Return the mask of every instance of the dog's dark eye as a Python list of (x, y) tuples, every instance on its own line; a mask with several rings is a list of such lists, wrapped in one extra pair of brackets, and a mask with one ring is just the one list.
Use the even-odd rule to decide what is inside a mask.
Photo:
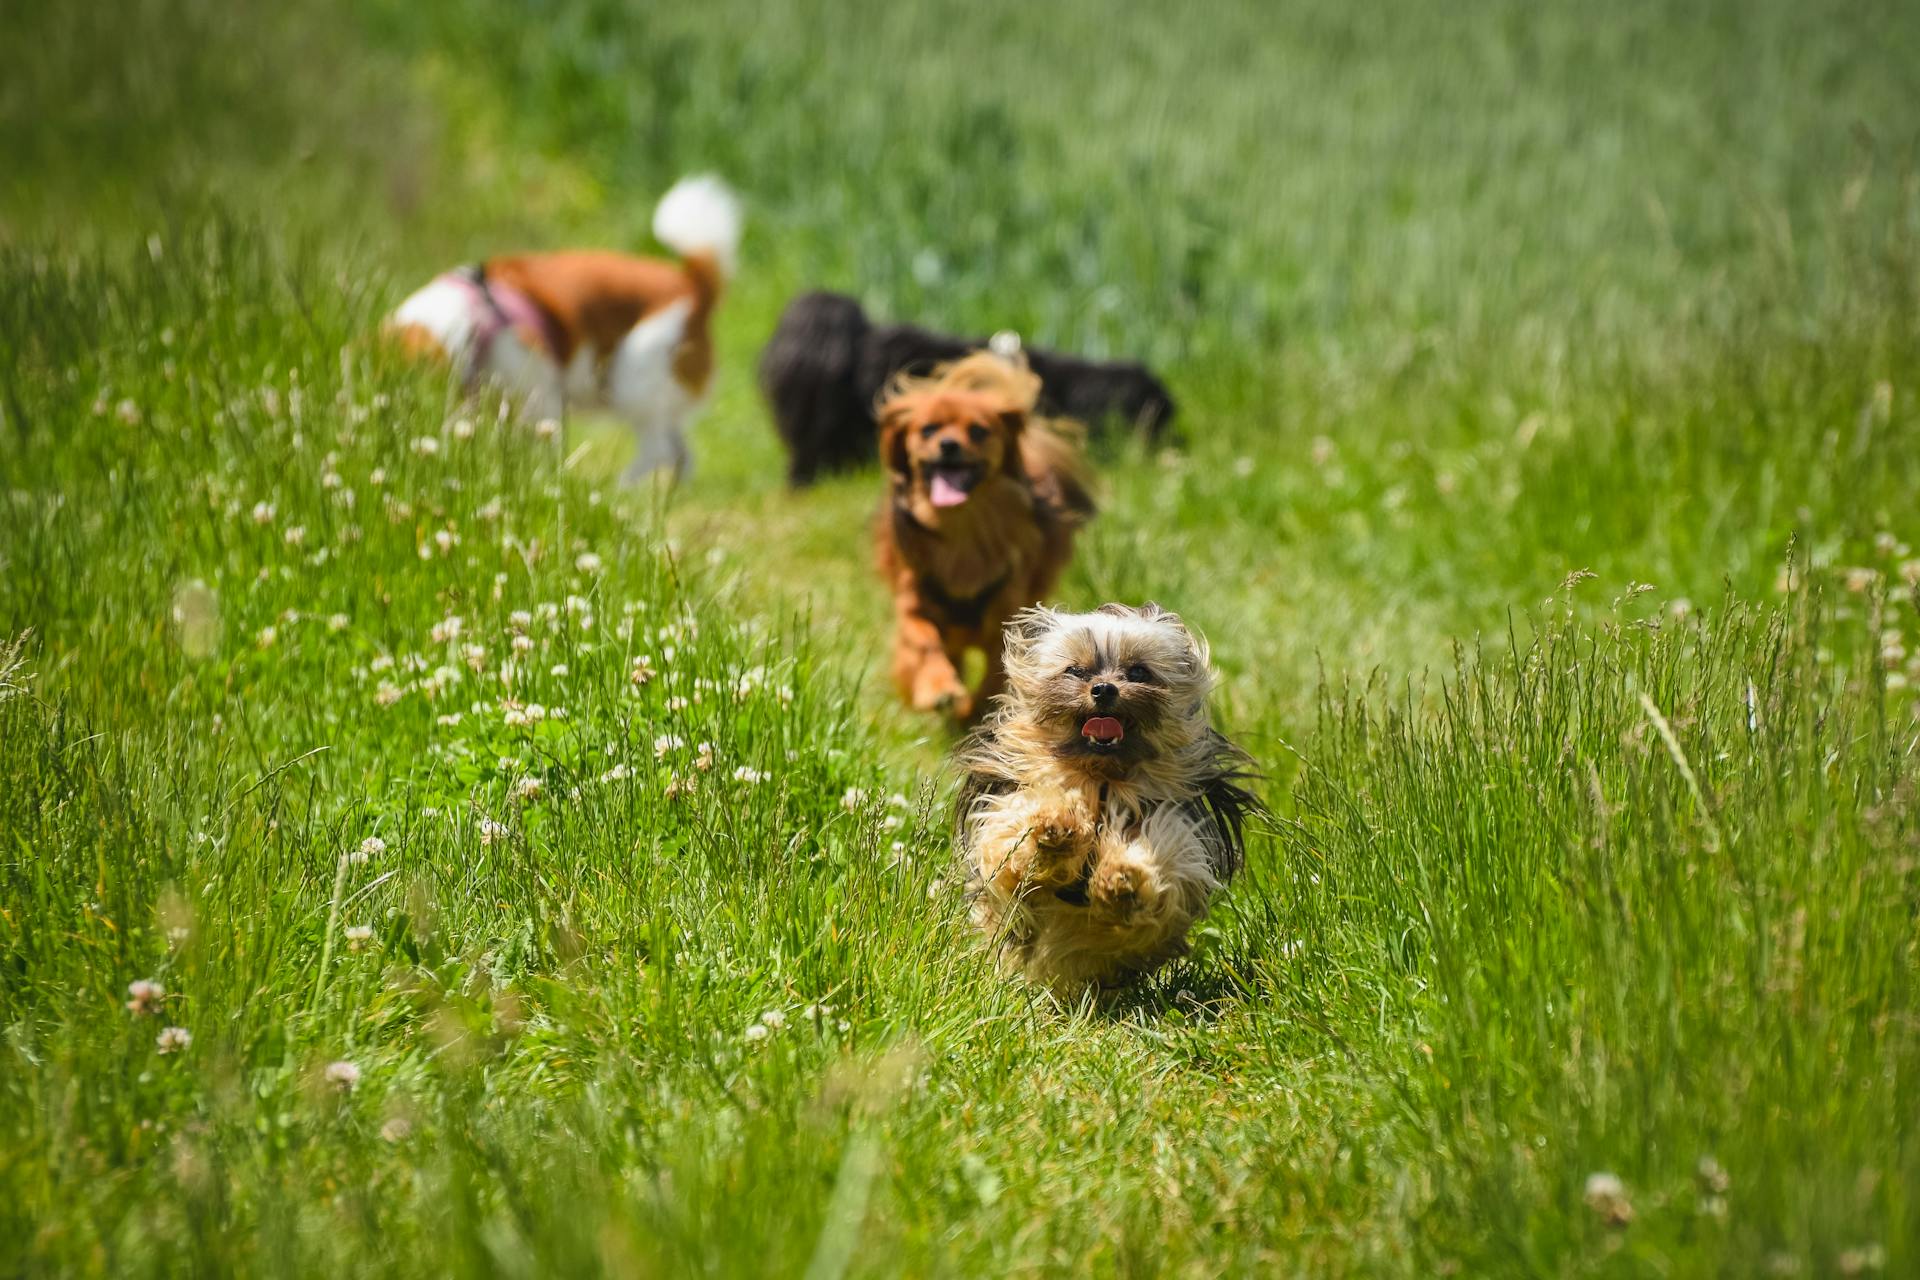
[(1090, 674), (1086, 669), (1078, 666), (1069, 666), (1065, 673), (1067, 677), (1074, 679), (1085, 679)]
[(989, 433), (985, 426), (978, 424), (973, 424), (968, 427), (969, 438), (974, 445), (981, 445), (987, 440)]
[(1131, 682), (1140, 683), (1150, 683), (1153, 679), (1153, 673), (1150, 668), (1143, 664), (1136, 663), (1129, 666), (1125, 672), (1126, 679)]
[(923, 425), (920, 429), (920, 435), (922, 439), (931, 439), (940, 430), (941, 424), (934, 422)]

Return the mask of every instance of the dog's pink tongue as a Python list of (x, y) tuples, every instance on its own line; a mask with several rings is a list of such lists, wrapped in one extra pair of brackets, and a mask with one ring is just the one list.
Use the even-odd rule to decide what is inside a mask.
[(1088, 719), (1083, 725), (1082, 732), (1084, 737), (1102, 742), (1115, 742), (1124, 738), (1124, 728), (1120, 721), (1112, 717), (1096, 717)]
[(951, 507), (966, 503), (968, 496), (967, 492), (951, 482), (945, 475), (936, 472), (932, 475), (929, 487), (929, 497), (935, 507)]

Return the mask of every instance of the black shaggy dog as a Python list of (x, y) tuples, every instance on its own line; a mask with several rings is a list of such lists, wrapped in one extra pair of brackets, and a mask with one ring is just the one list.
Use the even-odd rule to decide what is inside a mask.
[[(972, 341), (905, 325), (873, 325), (854, 298), (823, 291), (804, 294), (789, 304), (759, 363), (761, 385), (789, 454), (789, 482), (797, 487), (812, 483), (820, 474), (862, 466), (876, 458), (875, 401), (896, 373), (923, 373), (988, 346), (987, 340)], [(1152, 439), (1159, 439), (1175, 414), (1175, 405), (1165, 386), (1142, 363), (1097, 361), (1026, 347), (1026, 359), (1043, 384), (1038, 408), (1045, 416), (1074, 418), (1097, 430), (1114, 418)]]

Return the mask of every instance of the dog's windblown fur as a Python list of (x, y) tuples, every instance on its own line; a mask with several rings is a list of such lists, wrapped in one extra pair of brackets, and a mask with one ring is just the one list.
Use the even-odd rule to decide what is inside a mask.
[[(905, 325), (873, 325), (855, 299), (830, 292), (811, 292), (790, 302), (759, 363), (761, 385), (789, 454), (789, 481), (796, 486), (808, 485), (821, 474), (868, 464), (875, 457), (875, 400), (899, 373), (925, 373), (935, 365), (958, 360), (990, 344)], [(1174, 417), (1175, 405), (1164, 384), (1140, 363), (1096, 361), (1030, 347), (1024, 353), (1041, 386), (1037, 408), (1046, 415), (1071, 418), (1098, 430), (1114, 419), (1156, 440)]]
[[(888, 473), (888, 489), (876, 529), (878, 567), (894, 595), (897, 625), (892, 674), (902, 696), (914, 707), (968, 719), (1000, 690), (1002, 627), (1019, 609), (1043, 599), (1070, 558), (1074, 532), (1094, 514), (1077, 425), (1034, 415), (1039, 380), (1020, 362), (981, 351), (925, 378), (897, 377), (881, 408), (881, 450)], [(984, 651), (987, 671), (977, 695), (962, 680), (961, 665), (969, 648)]]
[(1208, 724), (1207, 699), (1214, 679), (1206, 643), (1169, 611), (1110, 604), (1091, 614), (1069, 614), (1045, 608), (1026, 609), (1009, 625), (1004, 653), (1008, 687), (995, 710), (958, 751), (963, 780), (956, 806), (956, 830), (977, 922), (1006, 966), (1069, 996), (1088, 987), (1123, 986), (1184, 951), (1189, 928), (1244, 859), (1243, 823), (1262, 806), (1244, 786), (1249, 758)]

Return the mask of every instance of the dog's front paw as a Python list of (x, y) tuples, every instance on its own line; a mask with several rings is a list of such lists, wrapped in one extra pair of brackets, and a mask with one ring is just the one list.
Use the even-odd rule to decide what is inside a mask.
[(1107, 915), (1123, 920), (1130, 918), (1138, 911), (1151, 905), (1157, 894), (1151, 877), (1146, 870), (1130, 862), (1109, 860), (1096, 867), (1089, 883), (1089, 895), (1093, 905)]
[(1083, 848), (1090, 834), (1076, 815), (1064, 810), (1050, 810), (1036, 816), (1033, 827), (1033, 838), (1037, 849), (1044, 859), (1054, 860), (1071, 854)]
[(916, 710), (941, 714), (959, 721), (971, 720), (974, 709), (974, 699), (964, 685), (953, 679), (928, 678), (917, 683), (914, 690), (912, 704)]

